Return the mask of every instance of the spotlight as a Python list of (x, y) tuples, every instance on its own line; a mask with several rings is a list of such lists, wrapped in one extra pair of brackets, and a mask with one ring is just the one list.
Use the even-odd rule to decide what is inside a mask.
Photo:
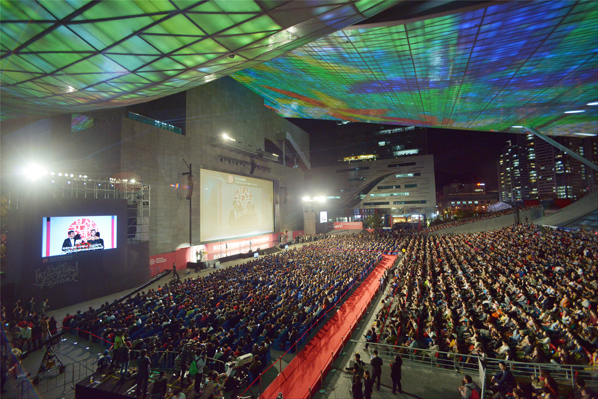
[(229, 55), (229, 58), (233, 59), (235, 56), (236, 55), (233, 54)]

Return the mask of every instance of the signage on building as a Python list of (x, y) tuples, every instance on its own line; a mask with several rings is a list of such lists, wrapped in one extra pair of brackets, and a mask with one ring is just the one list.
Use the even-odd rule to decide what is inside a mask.
[(334, 222), (333, 228), (336, 229), (355, 229), (359, 230), (363, 229), (363, 223), (361, 222)]

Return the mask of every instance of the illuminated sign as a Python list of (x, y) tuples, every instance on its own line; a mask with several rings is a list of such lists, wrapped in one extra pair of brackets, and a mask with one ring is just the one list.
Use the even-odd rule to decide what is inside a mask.
[(355, 161), (368, 160), (377, 159), (378, 156), (374, 154), (370, 154), (368, 155), (363, 155), (347, 157), (343, 158), (343, 161), (348, 162)]

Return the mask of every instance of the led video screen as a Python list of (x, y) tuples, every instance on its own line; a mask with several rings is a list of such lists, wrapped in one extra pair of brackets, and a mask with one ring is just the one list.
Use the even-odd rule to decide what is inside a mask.
[(327, 211), (321, 211), (320, 214), (320, 223), (326, 223), (327, 221)]
[[(597, 101), (596, 56), (596, 33), (598, 29), (598, 3), (591, 0), (583, 1), (503, 2), (482, 8), (395, 24), (354, 27), (338, 31), (272, 60), (230, 75), (264, 98), (265, 104), (284, 117), (322, 119), (490, 131), (516, 130), (511, 127), (521, 125), (537, 127), (545, 134), (597, 133), (598, 107), (585, 105)], [(577, 114), (565, 115), (570, 110), (581, 110)]]
[(78, 216), (44, 217), (42, 225), (42, 257), (47, 257), (71, 254), (82, 252), (97, 251), (108, 249), (113, 249), (117, 247), (117, 215), (102, 215), (100, 216)]
[(200, 241), (205, 242), (230, 239), (274, 232), (273, 201), (273, 182), (249, 177), (201, 169), (200, 174), (201, 187), (200, 224)]

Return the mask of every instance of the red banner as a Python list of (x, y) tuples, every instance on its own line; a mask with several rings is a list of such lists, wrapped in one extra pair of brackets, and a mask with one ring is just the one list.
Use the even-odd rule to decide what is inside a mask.
[(171, 252), (157, 255), (150, 256), (150, 277), (154, 277), (161, 272), (168, 269), (171, 269), (174, 262), (176, 262), (176, 252)]
[(363, 229), (363, 225), (362, 222), (334, 222), (333, 228), (336, 229), (355, 229), (359, 230)]

